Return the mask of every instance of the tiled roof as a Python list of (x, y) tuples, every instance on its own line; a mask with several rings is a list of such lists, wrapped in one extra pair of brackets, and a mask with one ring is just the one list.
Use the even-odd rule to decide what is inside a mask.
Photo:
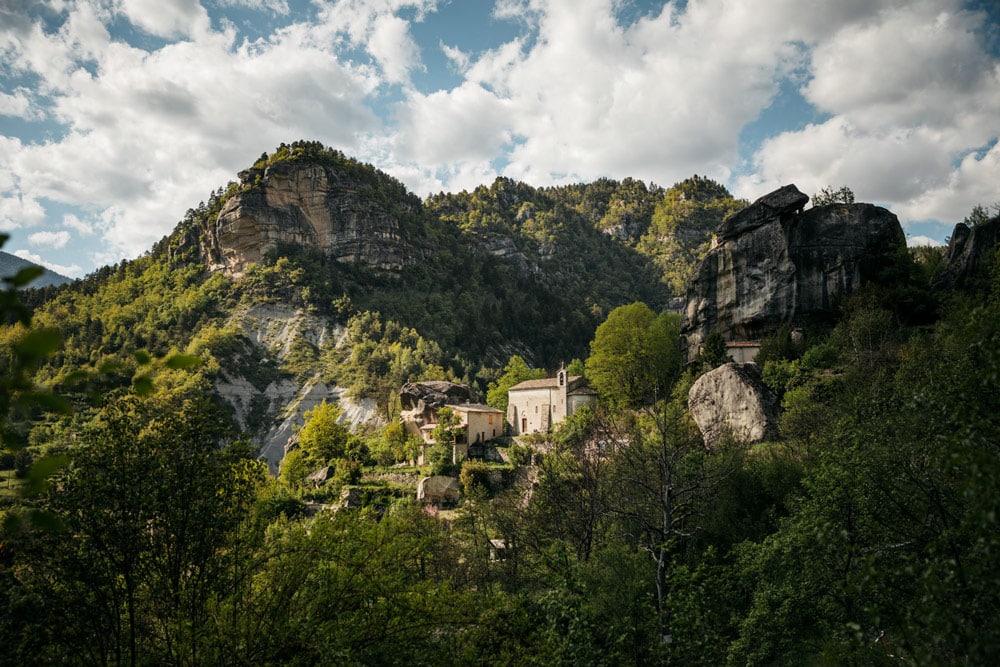
[[(541, 379), (524, 381), (510, 388), (509, 391), (552, 388), (558, 388), (558, 378), (555, 377)], [(566, 379), (571, 389), (573, 384), (583, 379), (583, 376), (571, 376)]]
[(494, 407), (482, 404), (449, 404), (445, 406), (457, 411), (474, 412), (484, 412), (489, 413), (489, 412), (501, 414), (503, 412)]

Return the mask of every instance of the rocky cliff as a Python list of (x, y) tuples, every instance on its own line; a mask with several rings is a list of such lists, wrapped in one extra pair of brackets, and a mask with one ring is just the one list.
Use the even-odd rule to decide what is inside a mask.
[(869, 204), (833, 204), (802, 211), (809, 198), (791, 184), (763, 197), (726, 219), (716, 233), (717, 243), (699, 265), (689, 283), (681, 333), (689, 359), (694, 358), (708, 334), (718, 330), (726, 340), (756, 340), (774, 333), (784, 324), (806, 324), (831, 317), (837, 296), (854, 293), (867, 281), (874, 278), (885, 256), (905, 245), (905, 236), (896, 216), (886, 209)]
[(305, 413), (325, 401), (338, 404), (342, 411), (341, 420), (353, 428), (363, 424), (382, 425), (374, 399), (348, 397), (346, 388), (324, 382), (319, 371), (302, 380), (278, 375), (269, 378), (267, 373), (254, 373), (253, 365), (264, 366), (285, 361), (292, 354), (297, 342), (304, 341), (318, 349), (327, 346), (341, 347), (349, 344), (347, 333), (342, 326), (282, 303), (260, 303), (241, 308), (232, 314), (230, 322), (243, 332), (248, 348), (246, 352), (253, 358), (242, 364), (233, 363), (221, 370), (213, 385), (217, 395), (231, 407), (236, 427), (252, 435), (252, 442), (273, 474), (277, 473), (289, 441), (305, 422)]
[(1000, 215), (982, 224), (971, 227), (964, 223), (958, 223), (952, 232), (947, 251), (941, 266), (933, 278), (931, 285), (934, 290), (947, 290), (962, 286), (977, 273), (987, 253), (1000, 244)]
[(357, 263), (373, 268), (396, 271), (415, 261), (415, 251), (407, 238), (404, 220), (415, 215), (419, 207), (419, 200), (396, 197), (389, 205), (372, 196), (372, 185), (350, 170), (339, 169), (337, 165), (308, 160), (282, 160), (261, 168), (253, 168), (240, 173), (240, 190), (226, 201), (221, 211), (202, 236), (202, 253), (210, 271), (221, 271), (231, 277), (240, 277), (250, 263), (262, 261), (268, 252), (287, 245), (318, 249), (336, 262)]

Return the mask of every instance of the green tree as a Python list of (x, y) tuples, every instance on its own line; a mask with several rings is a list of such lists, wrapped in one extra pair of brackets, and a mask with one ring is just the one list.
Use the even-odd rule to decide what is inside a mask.
[(706, 370), (710, 370), (729, 362), (732, 360), (728, 353), (725, 341), (721, 333), (713, 331), (706, 338), (697, 356), (697, 361), (702, 368)]
[(621, 407), (637, 407), (667, 393), (679, 373), (681, 357), (679, 346), (679, 318), (672, 314), (655, 315), (645, 304), (639, 302), (616, 308), (596, 330), (586, 365), (587, 376), (591, 384), (609, 404)]
[(339, 405), (328, 403), (324, 400), (321, 404), (304, 413), (305, 423), (299, 433), (299, 444), (306, 463), (314, 469), (328, 464), (335, 459), (344, 458), (348, 453), (351, 436), (350, 430), (338, 420), (344, 414)]
[(508, 392), (510, 388), (521, 382), (533, 379), (541, 379), (547, 376), (544, 370), (531, 368), (523, 358), (517, 355), (511, 356), (500, 377), (495, 381), (490, 383), (487, 392), (487, 404), (506, 413), (508, 402)]
[(853, 204), (855, 201), (854, 192), (846, 185), (835, 190), (830, 186), (825, 187), (813, 195), (812, 200), (813, 207), (835, 204)]
[(578, 358), (574, 358), (566, 367), (567, 376), (584, 376), (586, 372), (585, 364), (584, 361)]
[(1000, 214), (1000, 202), (996, 202), (988, 207), (980, 204), (975, 205), (969, 214), (964, 218), (963, 222), (971, 227), (974, 227), (985, 223)]
[(71, 466), (44, 500), (43, 507), (59, 519), (59, 530), (31, 532), (20, 545), (25, 560), (21, 582), (24, 591), (43, 601), (51, 619), (25, 631), (51, 638), (41, 660), (107, 664), (198, 663), (205, 644), (210, 600), (226, 591), (235, 558), (239, 558), (234, 535), (251, 503), (258, 482), (266, 475), (260, 464), (246, 459), (250, 450), (236, 446), (220, 448), (220, 441), (227, 433), (223, 417), (208, 400), (200, 397), (177, 397), (169, 402), (125, 396), (112, 398), (75, 447)]
[(436, 445), (445, 445), (450, 446), (454, 445), (461, 433), (461, 419), (457, 413), (452, 409), (448, 407), (442, 407), (437, 411), (436, 416), (437, 420), (431, 436)]
[[(994, 451), (1000, 408), (995, 387), (1000, 355), (992, 342), (1000, 333), (999, 302), (994, 291), (972, 300), (955, 299), (950, 313), (929, 332), (916, 333), (904, 344), (895, 321), (869, 306), (856, 307), (829, 339), (838, 349), (836, 369), (817, 369), (818, 377), (808, 379), (797, 412), (814, 412), (819, 403), (823, 413), (803, 428), (817, 444), (798, 495), (789, 504), (791, 512), (770, 536), (738, 548), (741, 576), (750, 586), (752, 603), (743, 617), (739, 638), (729, 647), (731, 664), (797, 664), (835, 661), (856, 664), (883, 664), (903, 658), (916, 664), (993, 664), (1000, 653), (997, 624), (1000, 543), (995, 528), (1000, 471)], [(838, 382), (816, 381), (830, 374), (841, 377)]]

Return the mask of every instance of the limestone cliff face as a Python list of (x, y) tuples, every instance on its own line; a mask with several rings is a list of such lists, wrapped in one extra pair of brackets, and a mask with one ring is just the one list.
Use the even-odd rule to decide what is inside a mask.
[[(346, 388), (325, 383), (318, 372), (304, 381), (282, 376), (262, 383), (258, 378), (244, 376), (237, 363), (221, 371), (215, 382), (215, 391), (232, 409), (233, 416), (240, 430), (250, 433), (261, 459), (268, 463), (271, 473), (276, 475), (289, 442), (305, 421), (305, 413), (325, 401), (338, 404), (343, 412), (341, 420), (353, 428), (363, 424), (382, 425), (374, 399), (355, 399), (347, 396)], [(245, 335), (247, 344), (261, 353), (264, 357), (280, 361), (288, 359), (297, 341), (305, 341), (319, 349), (330, 344), (339, 347), (348, 344), (347, 332), (340, 326), (323, 318), (282, 303), (261, 303), (242, 308), (232, 314), (231, 323), (237, 325)]]
[[(354, 176), (323, 164), (305, 161), (281, 161), (262, 169), (250, 169), (239, 174), (244, 190), (231, 197), (226, 203), (203, 240), (203, 253), (210, 270), (221, 271), (232, 277), (240, 277), (250, 263), (263, 260), (268, 251), (284, 245), (318, 248), (335, 261), (360, 264), (388, 271), (397, 271), (414, 261), (414, 251), (404, 236), (397, 210), (390, 211), (375, 198), (364, 192), (365, 185)], [(406, 202), (398, 202), (404, 213), (413, 213)]]
[(832, 313), (837, 296), (856, 292), (863, 283), (876, 275), (882, 257), (896, 247), (905, 247), (905, 236), (896, 216), (886, 209), (869, 204), (834, 204), (801, 211), (809, 198), (791, 185), (765, 196), (725, 220), (717, 233), (717, 244), (700, 264), (689, 284), (681, 331), (689, 359), (694, 358), (708, 334), (718, 330), (726, 340), (756, 340), (776, 332), (784, 323), (807, 323)]

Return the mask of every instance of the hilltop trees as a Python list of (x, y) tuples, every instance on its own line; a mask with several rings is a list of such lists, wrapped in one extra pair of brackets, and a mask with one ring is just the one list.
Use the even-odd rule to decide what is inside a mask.
[(734, 199), (724, 186), (710, 179), (696, 175), (672, 186), (655, 205), (648, 227), (640, 237), (636, 246), (641, 253), (651, 258), (660, 272), (660, 279), (674, 295), (683, 295), (687, 282), (697, 264), (708, 252), (713, 234), (726, 217), (747, 205), (747, 201)]
[(813, 207), (834, 204), (852, 204), (856, 201), (853, 191), (846, 185), (835, 190), (832, 186), (826, 186), (812, 196), (811, 200)]

